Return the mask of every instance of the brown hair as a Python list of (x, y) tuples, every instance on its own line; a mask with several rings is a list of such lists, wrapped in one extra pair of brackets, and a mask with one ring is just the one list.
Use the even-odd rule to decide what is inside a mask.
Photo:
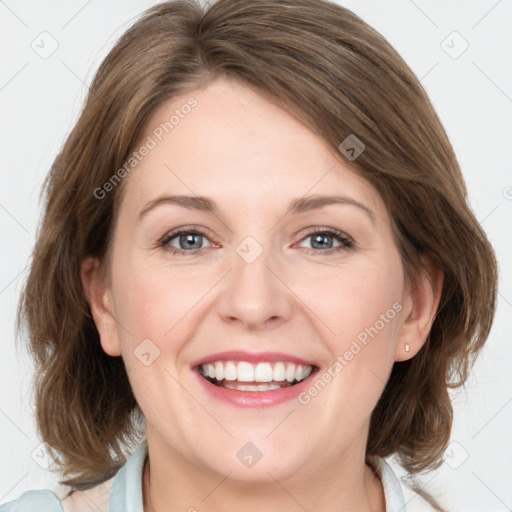
[(409, 67), (384, 38), (351, 11), (323, 0), (220, 0), (206, 9), (190, 0), (165, 2), (149, 9), (119, 40), (95, 74), (83, 111), (53, 165), (46, 183), (46, 206), (19, 311), (19, 322), (26, 322), (37, 367), (36, 386), (37, 421), (43, 439), (57, 451), (65, 483), (83, 490), (111, 477), (124, 462), (127, 448), (140, 432), (141, 418), (121, 357), (110, 357), (102, 350), (80, 278), (81, 262), (88, 256), (98, 257), (107, 267), (111, 233), (125, 180), (99, 200), (95, 193), (126, 161), (147, 127), (148, 118), (164, 101), (223, 76), (242, 81), (282, 106), (321, 136), (337, 153), (339, 143), (354, 133), (367, 147), (355, 161), (345, 163), (375, 186), (388, 207), (407, 277), (413, 284), (421, 268), (420, 255), (429, 253), (444, 275), (441, 299), (429, 337), (420, 352), (410, 360), (394, 364), (391, 377), (372, 415), (367, 451), (367, 462), (394, 454), (411, 474), (437, 467), (449, 439), (453, 412), (447, 388), (461, 385), (489, 333), (495, 309), (497, 266), (492, 248), (467, 203), (465, 186), (453, 148), (423, 88)]

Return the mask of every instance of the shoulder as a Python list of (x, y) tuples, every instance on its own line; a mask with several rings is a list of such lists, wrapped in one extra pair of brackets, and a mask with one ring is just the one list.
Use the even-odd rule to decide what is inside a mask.
[(46, 512), (63, 512), (60, 500), (54, 492), (50, 490), (36, 490), (31, 491), (27, 491), (14, 501), (11, 501), (0, 506), (0, 512), (33, 512), (36, 510), (43, 510)]
[(59, 498), (56, 492), (49, 490), (37, 490), (27, 491), (15, 500), (4, 504), (0, 506), (0, 512), (33, 512), (37, 511), (52, 512), (87, 512), (91, 511), (98, 512), (108, 512), (110, 492), (114, 478), (110, 479), (88, 490), (82, 491), (74, 491), (68, 494), (64, 497)]
[(147, 442), (143, 441), (127, 461), (112, 478), (87, 490), (72, 490), (65, 485), (54, 491), (48, 489), (44, 490), (28, 491), (13, 501), (0, 505), (0, 512), (109, 512), (109, 504), (112, 511), (126, 512), (127, 509), (142, 510), (142, 473), (145, 459), (147, 455)]
[(112, 478), (88, 490), (82, 491), (74, 491), (62, 500), (62, 505), (64, 512), (87, 512), (91, 511), (98, 512), (108, 512), (110, 492), (114, 478)]

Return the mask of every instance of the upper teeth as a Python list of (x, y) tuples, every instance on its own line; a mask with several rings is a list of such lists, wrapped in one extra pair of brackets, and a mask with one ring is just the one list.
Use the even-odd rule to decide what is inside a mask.
[(286, 381), (291, 382), (295, 380), (300, 381), (305, 379), (311, 372), (314, 367), (286, 362), (277, 362), (275, 363), (263, 362), (255, 364), (243, 361), (238, 362), (228, 361), (217, 361), (217, 362), (201, 365), (200, 370), (203, 375), (221, 381), (224, 379), (229, 381), (256, 382)]

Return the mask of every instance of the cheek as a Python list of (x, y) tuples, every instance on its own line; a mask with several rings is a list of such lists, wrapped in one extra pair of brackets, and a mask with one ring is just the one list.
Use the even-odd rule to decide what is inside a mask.
[(178, 274), (170, 275), (169, 270), (136, 258), (125, 258), (118, 266), (113, 284), (116, 303), (116, 312), (119, 322), (124, 322), (127, 331), (131, 332), (133, 337), (156, 335), (160, 337), (171, 327), (173, 318), (180, 307), (186, 300), (186, 291), (183, 287)]
[[(313, 408), (312, 414), (319, 429), (326, 432), (326, 436), (342, 450), (346, 439), (351, 439), (368, 426), (371, 414), (381, 396), (393, 365), (396, 340), (399, 329), (403, 280), (399, 256), (390, 253), (386, 257), (362, 260), (355, 264), (333, 270), (329, 275), (318, 272), (311, 281), (316, 283), (315, 292), (302, 296), (321, 321), (317, 319), (315, 323), (324, 333), (323, 340), (330, 357), (316, 378), (299, 398), (300, 403)], [(300, 293), (305, 294), (307, 288), (303, 288)]]
[(218, 271), (198, 272), (184, 266), (172, 266), (164, 262), (155, 263), (134, 259), (119, 269), (116, 283), (114, 283), (117, 321), (124, 328), (118, 328), (123, 352), (133, 351), (142, 340), (151, 339), (162, 353), (169, 356), (168, 361), (175, 361), (186, 341), (192, 338), (200, 318), (197, 317), (202, 309), (197, 305), (218, 280)]
[(134, 262), (123, 265), (123, 273), (119, 266), (114, 284), (119, 337), (121, 342), (122, 355), (130, 382), (138, 403), (147, 418), (157, 418), (161, 413), (162, 404), (168, 401), (177, 403), (182, 399), (180, 387), (175, 385), (173, 377), (177, 377), (177, 370), (181, 349), (186, 340), (190, 338), (193, 326), (189, 323), (186, 314), (197, 301), (197, 294), (190, 291), (179, 272), (170, 273), (168, 269)]
[(318, 318), (315, 322), (323, 334), (323, 340), (329, 352), (330, 361), (326, 361), (327, 366), (318, 377), (322, 382), (312, 386), (311, 393), (303, 397), (305, 402), (320, 393), (333, 405), (331, 414), (340, 416), (335, 423), (349, 410), (355, 426), (359, 427), (368, 418), (382, 393), (394, 362), (395, 347), (401, 319), (403, 284), (403, 273), (399, 253), (394, 250), (380, 253), (375, 259), (361, 259), (355, 264), (324, 273), (318, 272), (308, 280), (310, 285), (302, 288), (300, 295)]
[[(311, 274), (296, 279), (293, 288), (314, 314), (315, 320), (331, 350), (333, 357), (350, 349), (352, 340), (358, 340), (362, 343), (377, 338), (383, 341), (377, 345), (382, 351), (396, 336), (399, 310), (402, 299), (403, 281), (402, 267), (398, 253), (391, 251), (373, 259), (360, 259), (351, 264), (330, 269), (322, 269)], [(390, 341), (384, 344), (384, 338)]]

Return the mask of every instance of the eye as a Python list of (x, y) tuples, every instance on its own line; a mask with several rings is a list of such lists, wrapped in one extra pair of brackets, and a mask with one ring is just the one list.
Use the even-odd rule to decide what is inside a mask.
[[(330, 254), (336, 252), (349, 250), (353, 248), (354, 244), (351, 238), (341, 231), (330, 228), (317, 228), (307, 234), (302, 240), (311, 239), (311, 244), (312, 248), (306, 248), (308, 253), (317, 253)], [(337, 246), (333, 246), (334, 242), (333, 239), (340, 244)]]
[(184, 229), (176, 230), (166, 234), (158, 243), (158, 246), (164, 248), (174, 254), (196, 254), (200, 252), (204, 249), (203, 244), (205, 238), (208, 240), (206, 233), (202, 229), (195, 227), (191, 227)]
[[(206, 232), (200, 228), (194, 226), (175, 230), (163, 236), (157, 245), (169, 251), (173, 254), (187, 254), (192, 255), (201, 253), (205, 248), (203, 245), (204, 239), (209, 240)], [(327, 254), (352, 249), (354, 244), (351, 238), (341, 231), (330, 228), (316, 228), (308, 233), (301, 241), (311, 239), (311, 248), (305, 247), (307, 253), (319, 254), (317, 253)], [(335, 240), (340, 245), (334, 246)]]

